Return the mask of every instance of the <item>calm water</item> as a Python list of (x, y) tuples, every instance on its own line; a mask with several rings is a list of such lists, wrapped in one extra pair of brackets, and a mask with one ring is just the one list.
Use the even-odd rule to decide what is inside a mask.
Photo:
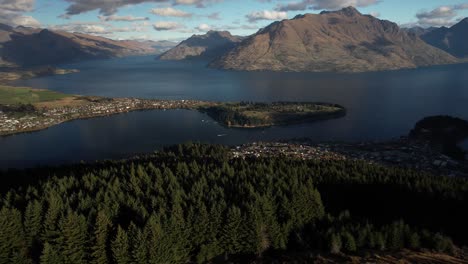
[(348, 108), (348, 115), (341, 119), (300, 125), (254, 130), (227, 129), (215, 123), (207, 116), (194, 111), (178, 110), (137, 112), (96, 119), (74, 121), (39, 132), (0, 138), (0, 168), (55, 164), (65, 162), (125, 157), (133, 154), (153, 151), (161, 146), (189, 141), (199, 141), (212, 143), (237, 144), (260, 140), (283, 139), (298, 137), (309, 137), (319, 141), (337, 140), (346, 141), (389, 139), (407, 134), (415, 122), (428, 115), (446, 114), (468, 119), (468, 65), (445, 66), (414, 70), (374, 73), (352, 74), (316, 73), (267, 73), (230, 72), (204, 68), (203, 63), (169, 62), (159, 62), (150, 57), (135, 57), (113, 60), (86, 62), (64, 67), (81, 69), (80, 73), (61, 76), (52, 76), (22, 81), (17, 84), (54, 90), (72, 94), (169, 99), (192, 99), (230, 101), (248, 100), (253, 101), (318, 101), (338, 103)]

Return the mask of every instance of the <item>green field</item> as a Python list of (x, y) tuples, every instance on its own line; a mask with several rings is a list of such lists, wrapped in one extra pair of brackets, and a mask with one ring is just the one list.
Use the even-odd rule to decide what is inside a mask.
[(5, 86), (0, 85), (0, 104), (4, 105), (27, 104), (32, 104), (36, 103), (54, 101), (70, 97), (70, 95), (60, 93), (47, 90), (41, 90), (21, 87), (17, 87)]

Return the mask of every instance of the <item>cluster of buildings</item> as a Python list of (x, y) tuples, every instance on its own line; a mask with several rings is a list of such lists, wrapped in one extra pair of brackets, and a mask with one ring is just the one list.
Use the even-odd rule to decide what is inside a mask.
[(440, 153), (425, 142), (412, 140), (407, 138), (401, 138), (401, 139), (385, 142), (345, 143), (282, 143), (255, 143), (236, 147), (232, 150), (234, 157), (241, 158), (282, 156), (294, 158), (318, 160), (360, 160), (368, 162), (372, 164), (377, 164), (388, 166), (408, 168), (433, 173), (437, 175), (443, 175), (457, 177), (468, 177), (468, 161), (458, 161)]
[(62, 123), (63, 122), (75, 119), (90, 118), (140, 110), (163, 109), (191, 109), (207, 103), (201, 101), (187, 100), (149, 100), (128, 98), (120, 99), (84, 99), (84, 103), (74, 106), (68, 106), (52, 108), (45, 108), (38, 110), (34, 113), (10, 113), (0, 112), (0, 135), (4, 135), (38, 130)]

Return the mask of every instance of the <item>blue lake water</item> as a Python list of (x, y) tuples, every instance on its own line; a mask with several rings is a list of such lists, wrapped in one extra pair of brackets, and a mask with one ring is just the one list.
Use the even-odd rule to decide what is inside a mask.
[(149, 57), (132, 57), (119, 59), (84, 62), (63, 67), (79, 69), (80, 73), (58, 76), (51, 76), (20, 81), (17, 85), (51, 89), (71, 94), (168, 99), (194, 99), (220, 101), (316, 101), (337, 103), (346, 107), (349, 113), (344, 118), (299, 125), (251, 130), (228, 129), (217, 124), (206, 115), (193, 111), (182, 110), (137, 112), (87, 120), (76, 120), (43, 131), (0, 138), (0, 168), (58, 164), (78, 161), (127, 157), (139, 153), (150, 152), (163, 146), (190, 141), (235, 145), (260, 140), (272, 140), (308, 137), (318, 141), (336, 141), (383, 140), (406, 135), (416, 122), (426, 116), (443, 114), (468, 119), (468, 65), (439, 66), (421, 69), (358, 74), (312, 73), (232, 72), (206, 68), (202, 62), (161, 62)]

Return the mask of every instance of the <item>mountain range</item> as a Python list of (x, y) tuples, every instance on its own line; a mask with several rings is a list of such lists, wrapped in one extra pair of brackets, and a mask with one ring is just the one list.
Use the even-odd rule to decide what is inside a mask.
[(31, 67), (45, 65), (52, 65), (90, 59), (101, 59), (134, 55), (157, 54), (160, 60), (176, 60), (197, 59), (210, 61), (209, 66), (226, 70), (321, 72), (325, 71), (354, 72), (389, 70), (463, 62), (468, 56), (468, 18), (449, 28), (423, 28), (419, 27), (403, 29), (393, 22), (362, 14), (352, 6), (336, 11), (325, 11), (319, 14), (305, 14), (273, 23), (248, 37), (235, 36), (226, 31), (210, 31), (203, 35), (194, 35), (177, 45), (171, 41), (126, 40), (120, 41), (91, 35), (54, 30), (19, 27), (14, 28), (0, 23), (0, 67), (7, 66)]
[(364, 15), (351, 6), (338, 11), (301, 15), (289, 20), (285, 20), (271, 24), (243, 41), (233, 49), (211, 63), (211, 67), (233, 70), (262, 71), (266, 70), (277, 71), (307, 71), (311, 72), (326, 71), (355, 72), (389, 70), (405, 68), (413, 68), (438, 64), (445, 64), (456, 63), (457, 59), (444, 51), (427, 44), (418, 37), (399, 28), (397, 24), (368, 15)]
[(174, 60), (197, 59), (211, 60), (224, 54), (233, 48), (242, 41), (243, 37), (235, 36), (231, 35), (229, 31), (210, 31), (203, 35), (194, 35), (168, 51), (162, 54), (159, 58), (161, 60)]
[(38, 29), (22, 27), (13, 28), (7, 25), (0, 24), (0, 64), (8, 64), (23, 67), (28, 67), (46, 65), (52, 65), (90, 59), (101, 59), (133, 55), (155, 54), (160, 53), (161, 43), (166, 51), (170, 42), (162, 42), (126, 40), (122, 41), (112, 40), (107, 38), (78, 33), (71, 33), (63, 31), (58, 31), (46, 29)]
[(465, 18), (458, 23), (451, 27), (443, 27), (432, 30), (421, 35), (422, 39), (429, 44), (445, 51), (459, 58), (468, 58), (468, 18)]

